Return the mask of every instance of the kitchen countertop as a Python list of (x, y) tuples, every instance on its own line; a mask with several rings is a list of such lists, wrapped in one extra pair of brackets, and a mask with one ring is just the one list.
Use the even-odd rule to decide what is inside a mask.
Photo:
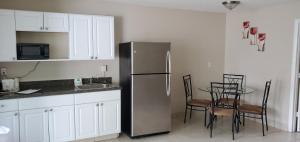
[[(59, 82), (58, 85), (47, 85), (49, 86), (44, 85), (42, 89), (40, 85), (37, 88), (37, 85), (28, 85), (28, 82), (26, 85), (27, 88), (24, 88), (20, 90), (33, 89), (41, 89), (40, 91), (35, 93), (29, 94), (21, 94), (9, 92), (4, 92), (0, 93), (0, 100), (14, 99), (23, 98), (37, 97), (50, 96), (60, 95), (73, 94), (81, 93), (94, 92), (104, 91), (117, 90), (121, 89), (121, 87), (119, 85), (115, 84), (111, 84), (107, 87), (87, 89), (77, 89), (73, 86), (75, 85), (61, 85), (64, 84), (69, 84), (65, 82), (63, 83)], [(57, 83), (58, 81), (54, 82)], [(42, 84), (46, 82), (41, 83)]]
[(118, 90), (122, 88), (118, 85), (112, 85), (109, 87), (103, 88), (99, 88), (87, 89), (81, 90), (73, 88), (55, 88), (47, 90), (41, 90), (38, 92), (31, 94), (27, 94), (9, 93), (0, 93), (0, 100), (13, 99), (24, 98), (37, 97), (48, 96), (61, 95), (72, 94), (81, 93), (94, 92), (105, 91), (114, 90)]

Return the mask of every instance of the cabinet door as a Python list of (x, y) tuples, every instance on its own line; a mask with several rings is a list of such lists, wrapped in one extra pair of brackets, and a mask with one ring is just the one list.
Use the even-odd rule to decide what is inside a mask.
[(15, 11), (16, 26), (16, 30), (19, 31), (43, 31), (44, 27), (43, 26), (43, 12), (25, 11), (21, 11), (17, 10), (18, 11)]
[(0, 61), (7, 61), (16, 60), (16, 37), (15, 24), (14, 11), (10, 10), (1, 10), (0, 8)]
[(99, 109), (99, 124), (100, 134), (101, 136), (106, 135), (118, 133), (120, 133), (120, 100), (116, 100), (118, 101), (110, 101), (101, 103), (101, 107)]
[(20, 111), (20, 141), (23, 142), (49, 142), (49, 138), (48, 121), (48, 114), (47, 110), (43, 109), (35, 109), (33, 110), (28, 110)]
[(75, 140), (75, 136), (74, 117), (74, 106), (61, 106), (63, 107), (59, 107), (51, 108), (49, 111), (49, 126), (50, 142), (54, 142), (71, 141)]
[(19, 125), (18, 112), (9, 112), (5, 113), (0, 113), (0, 126), (5, 127), (10, 129), (8, 130), (10, 130), (8, 134), (4, 134), (0, 135), (0, 142), (19, 142)]
[(92, 36), (92, 16), (80, 15), (73, 15), (73, 14), (69, 16), (70, 27), (69, 36), (69, 42), (70, 50), (69, 48), (70, 55), (70, 59), (94, 59), (93, 55)]
[(76, 105), (75, 108), (75, 124), (76, 136), (76, 140), (80, 139), (89, 138), (97, 136), (98, 132), (98, 107), (97, 103), (89, 103), (91, 104), (86, 104)]
[(57, 13), (51, 13), (45, 12), (44, 15), (44, 27), (45, 31), (50, 32), (68, 32), (69, 30), (69, 25), (68, 20), (69, 22), (68, 15), (69, 14)]
[(94, 56), (99, 59), (114, 59), (114, 48), (115, 44), (114, 37), (114, 17), (108, 16), (94, 16), (93, 19), (93, 42), (94, 52)]

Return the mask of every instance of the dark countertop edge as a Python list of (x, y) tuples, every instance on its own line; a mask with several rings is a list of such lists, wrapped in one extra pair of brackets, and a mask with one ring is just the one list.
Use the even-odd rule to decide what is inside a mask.
[(17, 99), (28, 98), (42, 97), (51, 96), (67, 95), (72, 94), (88, 93), (93, 92), (111, 91), (116, 90), (121, 90), (121, 87), (119, 86), (116, 86), (108, 88), (104, 88), (85, 90), (67, 90), (51, 92), (39, 92), (31, 94), (25, 95), (13, 93), (8, 95), (5, 95), (0, 97), (0, 101), (3, 100)]

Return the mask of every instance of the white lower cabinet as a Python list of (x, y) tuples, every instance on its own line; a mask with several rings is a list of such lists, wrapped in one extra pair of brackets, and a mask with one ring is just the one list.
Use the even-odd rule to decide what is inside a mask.
[(57, 142), (70, 141), (75, 140), (74, 116), (74, 106), (63, 106), (61, 107), (57, 107), (44, 109), (40, 109), (26, 110), (20, 111), (20, 141), (23, 142)]
[(59, 142), (70, 141), (75, 140), (75, 132), (74, 113), (74, 106), (64, 106), (60, 107), (55, 107), (50, 109), (49, 112), (49, 128), (50, 142)]
[(80, 139), (91, 138), (97, 136), (98, 132), (98, 104), (96, 103), (90, 103), (88, 104), (84, 104), (76, 105), (75, 108), (75, 116), (76, 134), (76, 139)]
[(10, 112), (0, 113), (0, 126), (8, 128), (10, 130), (8, 134), (2, 135), (0, 135), (0, 142), (19, 142), (19, 120), (18, 111), (14, 111), (16, 112)]
[(48, 111), (45, 109), (35, 109), (31, 110), (26, 110), (20, 111), (20, 142), (49, 142), (49, 128)]
[(99, 110), (99, 121), (100, 135), (107, 135), (116, 133), (120, 133), (120, 101), (118, 100), (116, 101), (109, 101), (101, 103)]

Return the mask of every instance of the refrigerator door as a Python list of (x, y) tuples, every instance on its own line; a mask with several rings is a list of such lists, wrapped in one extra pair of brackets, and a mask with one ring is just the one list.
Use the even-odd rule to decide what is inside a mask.
[(170, 96), (167, 95), (167, 91), (166, 76), (169, 74), (158, 74), (154, 75), (132, 75), (132, 121), (132, 126), (131, 133), (132, 137), (145, 135), (165, 132), (169, 132), (171, 129), (171, 109)]
[(168, 65), (170, 58), (169, 59), (170, 52), (170, 43), (162, 43), (136, 42), (132, 42), (132, 70), (132, 74), (141, 74), (162, 73), (169, 73), (169, 63)]

